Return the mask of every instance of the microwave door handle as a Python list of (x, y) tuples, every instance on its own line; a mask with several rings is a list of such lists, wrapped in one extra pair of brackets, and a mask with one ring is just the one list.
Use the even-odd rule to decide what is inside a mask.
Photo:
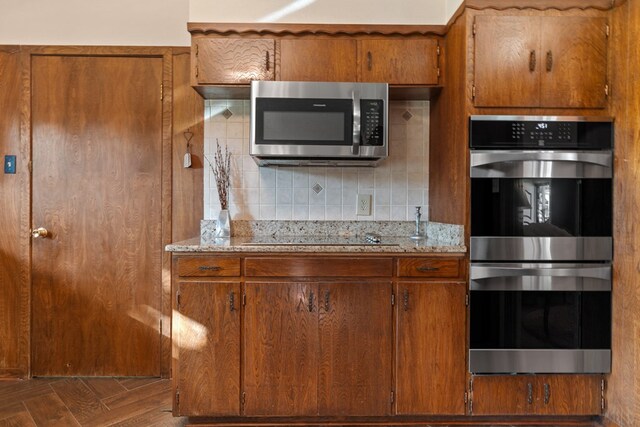
[(353, 130), (352, 151), (351, 149), (353, 155), (359, 155), (360, 142), (361, 122), (360, 97), (359, 91), (352, 91), (353, 111)]
[(471, 160), (471, 168), (501, 163), (527, 161), (556, 161), (592, 164), (608, 168), (612, 168), (612, 157), (610, 153), (592, 152), (544, 152), (528, 151), (526, 152), (478, 152), (472, 153)]

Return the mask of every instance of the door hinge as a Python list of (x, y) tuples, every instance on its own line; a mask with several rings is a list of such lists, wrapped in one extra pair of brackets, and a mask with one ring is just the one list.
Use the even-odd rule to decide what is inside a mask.
[(606, 381), (603, 377), (601, 380), (601, 414), (604, 414), (606, 405), (605, 398)]
[(465, 306), (469, 306), (469, 295), (468, 292), (465, 296)]
[(610, 93), (609, 84), (605, 84), (605, 96), (608, 97), (610, 96)]
[(164, 97), (164, 84), (161, 84), (160, 93), (160, 100), (163, 101)]
[(439, 66), (437, 69), (437, 77), (439, 78), (441, 75), (441, 70)]
[(175, 405), (177, 409), (179, 409), (180, 399), (180, 394), (179, 390), (176, 390), (175, 397)]
[(395, 295), (392, 291), (391, 298), (391, 305), (394, 306), (395, 304)]
[(241, 397), (241, 404), (244, 408), (246, 401), (246, 393), (244, 392), (242, 392)]
[(439, 44), (438, 43), (436, 50), (437, 56), (440, 56), (441, 54), (441, 49)]
[(393, 390), (392, 390), (390, 394), (390, 402), (393, 404), (395, 400), (395, 394)]
[(606, 24), (605, 29), (605, 33), (607, 38), (610, 37), (610, 28), (609, 24)]
[(476, 89), (475, 85), (472, 85), (472, 98), (475, 98), (476, 94)]
[(464, 403), (467, 404), (468, 402), (468, 394), (465, 390), (464, 395)]
[(163, 329), (163, 322), (161, 318), (159, 321), (159, 332), (162, 337)]
[(472, 415), (473, 413), (473, 377), (472, 377), (469, 382), (468, 403), (469, 401), (468, 409), (469, 407), (469, 415)]
[(472, 35), (475, 36), (476, 34), (477, 29), (477, 25), (474, 20), (474, 22), (472, 26)]
[(195, 77), (198, 78), (199, 76), (198, 65), (195, 65)]
[(246, 293), (243, 293), (242, 298), (242, 305), (245, 306), (246, 304)]
[(199, 46), (196, 42), (195, 47), (195, 56), (198, 57), (199, 53)]
[(180, 291), (177, 291), (176, 294), (176, 308), (178, 312), (180, 310), (181, 296)]

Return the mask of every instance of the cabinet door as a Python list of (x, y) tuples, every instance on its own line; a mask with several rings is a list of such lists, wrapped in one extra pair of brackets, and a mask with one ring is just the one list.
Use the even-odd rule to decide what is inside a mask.
[(464, 283), (401, 283), (397, 285), (396, 299), (397, 329), (396, 384), (396, 410), (398, 414), (464, 414), (465, 410), (464, 398), (466, 378), (465, 352), (466, 336), (465, 330), (466, 308), (465, 303), (466, 287)]
[(319, 367), (319, 390), (318, 395), (320, 415), (344, 416), (342, 415), (386, 415), (390, 413), (391, 401), (392, 312), (391, 299), (391, 283), (328, 283), (319, 285), (320, 358)]
[(356, 41), (348, 39), (282, 39), (280, 43), (280, 69), (278, 79), (284, 81), (334, 81), (341, 82), (356, 81), (357, 76), (356, 69)]
[(602, 108), (606, 106), (606, 95), (605, 90), (607, 71), (607, 52), (606, 19), (597, 17), (544, 17), (542, 21), (542, 49), (540, 53), (541, 70), (543, 74), (541, 81), (541, 107), (590, 108)]
[(601, 385), (602, 377), (599, 375), (546, 375), (539, 377), (536, 386), (536, 414), (541, 415), (597, 415), (601, 413)]
[(196, 39), (192, 48), (192, 64), (195, 64), (192, 74), (192, 83), (197, 84), (248, 84), (252, 80), (274, 80), (274, 63), (275, 41), (271, 39), (243, 39), (221, 38), (210, 38), (208, 39)]
[(240, 415), (240, 303), (240, 284), (236, 282), (231, 283), (205, 282), (179, 282), (180, 302), (178, 312), (173, 318), (175, 351), (177, 355), (177, 383), (180, 394), (178, 415), (198, 416), (203, 415)]
[(478, 107), (538, 107), (540, 98), (540, 68), (543, 64), (540, 49), (540, 18), (528, 16), (492, 16), (484, 15), (475, 17), (475, 30), (474, 79), (475, 92), (474, 105)]
[(503, 376), (501, 375), (490, 375), (486, 376), (473, 376), (472, 399), (471, 411), (473, 415), (525, 415), (533, 413), (536, 398), (534, 394), (537, 380), (535, 376), (531, 375)]
[(391, 84), (418, 85), (438, 85), (438, 43), (436, 39), (401, 40), (397, 39), (368, 39), (360, 41), (360, 53), (361, 81), (366, 82), (385, 82)]
[(317, 415), (318, 324), (317, 285), (308, 283), (249, 283), (245, 284), (246, 301), (243, 336), (244, 348), (244, 358), (243, 371), (245, 395), (244, 415), (273, 415), (278, 416)]

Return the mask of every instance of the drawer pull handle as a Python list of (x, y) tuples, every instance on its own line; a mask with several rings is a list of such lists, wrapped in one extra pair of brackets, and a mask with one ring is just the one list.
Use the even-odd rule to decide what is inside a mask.
[(270, 55), (269, 51), (266, 51), (265, 54), (265, 67), (266, 71), (270, 71)]
[(328, 291), (325, 291), (324, 304), (325, 311), (328, 312), (330, 311), (330, 291), (326, 290)]
[(404, 311), (408, 311), (409, 307), (409, 293), (408, 289), (404, 289), (403, 296), (403, 307)]
[(527, 383), (527, 401), (529, 405), (533, 404), (533, 387), (531, 383)]
[(438, 271), (439, 269), (439, 267), (433, 267), (419, 266), (421, 267), (416, 267), (417, 270), (421, 272), (429, 272)]
[(367, 53), (367, 67), (370, 72), (372, 69), (372, 54), (369, 50)]
[(221, 270), (221, 267), (217, 266), (199, 266), (199, 270), (204, 271), (217, 271)]
[(530, 54), (529, 65), (529, 69), (531, 72), (535, 71), (536, 65), (536, 52), (535, 50), (531, 50)]
[(553, 58), (552, 51), (548, 51), (547, 53), (546, 64), (546, 70), (547, 72), (551, 72), (552, 71), (553, 63)]
[(547, 405), (549, 404), (550, 400), (550, 388), (549, 384), (545, 383), (544, 386), (544, 404)]
[(308, 304), (308, 308), (309, 312), (313, 312), (313, 308), (314, 294), (313, 292), (310, 292), (309, 300)]
[(235, 307), (235, 293), (232, 291), (229, 296), (230, 311), (232, 312), (236, 310)]

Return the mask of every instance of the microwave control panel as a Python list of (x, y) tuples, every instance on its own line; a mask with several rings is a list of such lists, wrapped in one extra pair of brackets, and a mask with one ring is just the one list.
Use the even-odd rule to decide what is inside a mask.
[(361, 144), (365, 146), (382, 146), (383, 144), (384, 127), (383, 118), (383, 100), (372, 100), (362, 99), (360, 101), (361, 113)]

